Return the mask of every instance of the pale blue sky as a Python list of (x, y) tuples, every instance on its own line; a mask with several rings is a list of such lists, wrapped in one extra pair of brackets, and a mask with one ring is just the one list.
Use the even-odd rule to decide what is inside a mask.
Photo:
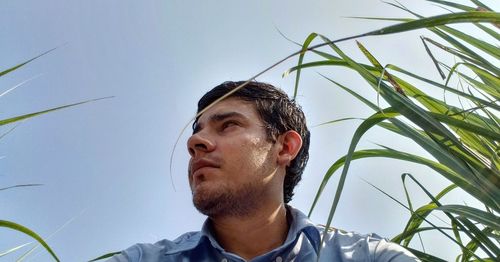
[[(38, 117), (22, 123), (0, 142), (0, 187), (28, 183), (42, 183), (41, 187), (21, 188), (0, 192), (0, 219), (11, 220), (29, 227), (46, 238), (70, 221), (47, 241), (63, 261), (81, 261), (125, 248), (137, 242), (154, 242), (163, 238), (172, 239), (184, 232), (198, 230), (204, 219), (192, 206), (186, 178), (187, 153), (184, 145), (190, 131), (184, 133), (174, 154), (172, 178), (169, 172), (169, 158), (181, 129), (194, 115), (196, 102), (202, 94), (223, 81), (247, 79), (298, 48), (280, 35), (277, 28), (291, 39), (302, 42), (310, 32), (319, 32), (334, 39), (368, 31), (388, 23), (344, 18), (348, 16), (407, 16), (402, 12), (376, 0), (342, 1), (242, 1), (238, 0), (196, 1), (46, 0), (9, 0), (0, 2), (0, 69), (5, 69), (55, 47), (59, 48), (23, 68), (0, 79), (0, 93), (24, 80), (42, 75), (0, 98), (0, 119), (88, 99), (110, 96), (115, 97)], [(333, 226), (365, 233), (374, 232), (390, 238), (402, 229), (408, 216), (406, 211), (359, 179), (366, 179), (403, 200), (400, 174), (410, 172), (435, 191), (447, 184), (428, 169), (396, 160), (354, 161)], [(298, 100), (303, 107), (312, 130), (311, 158), (292, 204), (307, 213), (323, 175), (332, 162), (347, 152), (348, 144), (358, 122), (354, 121), (323, 127), (311, 127), (323, 122), (348, 116), (367, 117), (372, 111), (310, 70), (303, 73)], [(360, 40), (384, 63), (398, 64), (437, 79), (437, 75), (418, 38), (421, 32)], [(398, 148), (420, 152), (415, 145), (382, 132), (371, 131), (363, 140), (360, 147), (373, 147), (375, 143), (384, 143)], [(342, 69), (323, 68), (318, 70), (354, 89), (375, 96), (374, 92), (353, 73)], [(272, 83), (291, 94), (295, 75), (282, 79), (281, 74), (298, 60), (292, 59), (257, 79)], [(0, 252), (33, 240), (21, 234), (0, 228)], [(334, 178), (312, 219), (318, 223), (325, 223), (336, 182)], [(424, 1), (401, 1), (420, 12), (435, 13), (441, 10)], [(51, 261), (46, 251), (38, 249), (26, 259), (32, 261)], [(363, 57), (351, 40), (339, 45), (355, 57)], [(22, 250), (5, 258), (9, 262), (23, 254)], [(427, 247), (446, 257), (439, 245)]]

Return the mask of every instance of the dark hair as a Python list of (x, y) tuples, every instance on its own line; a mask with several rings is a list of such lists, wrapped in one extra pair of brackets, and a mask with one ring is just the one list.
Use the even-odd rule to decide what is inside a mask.
[[(287, 94), (281, 90), (269, 84), (252, 81), (229, 96), (235, 97), (254, 103), (257, 111), (265, 125), (268, 138), (275, 143), (277, 136), (291, 130), (295, 130), (301, 136), (303, 144), (297, 155), (286, 169), (286, 175), (284, 181), (284, 200), (286, 204), (292, 199), (293, 191), (295, 187), (301, 179), (301, 176), (309, 158), (309, 151), (310, 133), (306, 124), (305, 116), (299, 105), (289, 98)], [(213, 102), (227, 93), (245, 82), (246, 81), (233, 82), (229, 81), (221, 84), (215, 87), (204, 95), (198, 102), (198, 113)], [(195, 127), (199, 117), (198, 117), (193, 125)]]

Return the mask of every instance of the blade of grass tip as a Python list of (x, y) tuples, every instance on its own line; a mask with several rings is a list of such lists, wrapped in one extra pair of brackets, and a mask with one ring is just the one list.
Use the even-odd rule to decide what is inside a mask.
[(20, 249), (33, 243), (34, 242), (28, 242), (30, 243), (26, 243), (15, 247), (5, 251), (1, 253), (0, 252), (0, 257), (7, 255), (16, 251)]
[[(408, 190), (406, 185), (403, 181), (403, 186), (409, 209), (410, 213), (410, 215), (411, 217), (414, 212), (415, 214), (411, 200), (411, 198), (408, 192)], [(418, 234), (419, 241), (423, 251), (425, 252), (425, 247), (422, 240), (420, 233), (416, 233)], [(404, 234), (408, 231), (409, 227), (410, 224), (411, 226), (411, 222), (409, 220), (402, 234)], [(405, 245), (406, 248), (409, 245)]]
[[(380, 86), (384, 76), (386, 77), (397, 92), (405, 96), (406, 96), (403, 90), (399, 84), (394, 79), (391, 74), (387, 71), (386, 70), (387, 66), (383, 67), (382, 66), (380, 62), (369, 52), (367, 48), (362, 45), (359, 41), (356, 41), (357, 44), (359, 48), (362, 52), (368, 59), (376, 69), (378, 69), (382, 71), (378, 80), (377, 91), (379, 94), (380, 90)], [(379, 98), (377, 95), (377, 104), (379, 104)]]
[(420, 36), (421, 40), (427, 53), (431, 59), (439, 73), (442, 79), (445, 79), (445, 75), (439, 66), (438, 62), (430, 50), (427, 44), (426, 43), (425, 39), (422, 35), (421, 38)]
[(471, 0), (471, 2), (472, 2), (478, 6), (480, 8), (475, 10), (477, 10), (492, 11), (493, 11), (493, 10), (481, 2), (482, 1), (476, 0)]
[(336, 85), (356, 98), (371, 108), (371, 109), (376, 110), (378, 109), (378, 106), (377, 106), (370, 101), (352, 90), (345, 86), (326, 76), (320, 73), (318, 73), (319, 75)]
[(314, 128), (326, 125), (332, 124), (349, 120), (366, 120), (362, 118), (349, 117), (347, 118), (343, 118), (329, 121), (325, 122), (315, 125), (312, 126), (312, 128)]
[(107, 97), (100, 98), (94, 99), (92, 99), (76, 103), (66, 105), (53, 108), (33, 113), (31, 113), (14, 117), (6, 119), (0, 120), (0, 126), (12, 123), (30, 118), (40, 115), (59, 110), (66, 108), (75, 106), (91, 102), (94, 102), (100, 100), (112, 98), (114, 96), (111, 96)]
[(317, 37), (317, 34), (315, 33), (311, 33), (306, 39), (303, 44), (301, 53), (299, 55), (298, 64), (297, 66), (298, 68), (296, 72), (296, 77), (294, 91), (292, 98), (294, 100), (296, 99), (298, 88), (300, 77), (301, 70), (300, 67), (303, 61), (304, 56), (307, 51), (309, 46), (313, 40)]
[(40, 57), (45, 55), (60, 47), (56, 47), (51, 49), (47, 51), (46, 51), (39, 55), (17, 65), (6, 70), (0, 72), (0, 76), (6, 75), (7, 74), (29, 63), (35, 60)]
[(92, 262), (100, 260), (107, 258), (109, 258), (113, 256), (122, 253), (120, 252), (111, 252), (109, 253), (108, 253), (98, 257), (88, 261), (91, 262)]
[(7, 187), (1, 188), (0, 187), (0, 191), (6, 190), (14, 188), (25, 187), (41, 186), (44, 184), (21, 184), (17, 185)]
[(33, 231), (28, 228), (16, 223), (9, 221), (4, 220), (0, 220), (0, 227), (4, 227), (12, 229), (23, 233), (33, 238), (39, 242), (52, 256), (55, 260), (59, 262), (60, 261), (56, 255), (46, 242), (37, 234)]
[(286, 40), (298, 46), (300, 46), (302, 45), (298, 42), (293, 40), (284, 34), (280, 29), (275, 26), (274, 26), (278, 33)]
[(464, 5), (453, 2), (448, 1), (436, 0), (427, 0), (427, 1), (436, 3), (441, 4), (447, 6), (453, 7), (459, 9), (463, 11), (473, 11), (476, 9), (469, 6)]
[(369, 20), (385, 21), (402, 22), (407, 22), (415, 20), (416, 19), (402, 18), (397, 18), (379, 17), (375, 17), (357, 16), (348, 16), (350, 17), (345, 17), (348, 18), (356, 19)]
[(16, 85), (0, 94), (0, 98), (1, 97), (7, 94), (17, 88), (43, 75), (41, 74), (39, 74), (26, 80)]
[(415, 16), (420, 19), (421, 18), (423, 18), (424, 17), (411, 10), (405, 6), (401, 3), (397, 1), (394, 1), (398, 4), (390, 3), (392, 2), (383, 1), (383, 3), (387, 4), (402, 10), (407, 12)]
[(286, 77), (291, 73), (298, 70), (298, 69), (302, 69), (314, 67), (325, 66), (346, 66), (346, 62), (342, 60), (336, 59), (334, 60), (330, 60), (316, 61), (307, 63), (303, 63), (300, 67), (298, 66), (294, 66), (285, 71), (282, 75), (282, 77)]
[(6, 136), (17, 128), (20, 124), (19, 122), (18, 124), (17, 124), (1, 135), (0, 134), (0, 139), (4, 138)]

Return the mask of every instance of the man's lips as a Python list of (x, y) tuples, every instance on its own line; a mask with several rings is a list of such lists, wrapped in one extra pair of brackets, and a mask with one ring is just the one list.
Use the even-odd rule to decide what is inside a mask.
[(191, 163), (191, 168), (190, 168), (192, 176), (196, 175), (197, 171), (203, 168), (209, 167), (214, 168), (219, 168), (219, 164), (218, 166), (217, 163), (213, 161), (205, 159), (196, 159), (198, 160), (193, 160)]

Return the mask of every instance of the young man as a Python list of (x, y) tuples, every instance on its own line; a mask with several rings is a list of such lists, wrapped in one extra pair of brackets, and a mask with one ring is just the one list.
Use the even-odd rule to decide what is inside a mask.
[(155, 244), (136, 244), (110, 260), (113, 261), (317, 261), (319, 256), (319, 261), (419, 261), (411, 253), (394, 243), (390, 243), (376, 235), (362, 235), (334, 230), (327, 233), (322, 244), (324, 228), (315, 226), (303, 213), (287, 205), (293, 195), (293, 190), (299, 181), (308, 159), (309, 133), (303, 112), (284, 92), (268, 84), (252, 82), (223, 100), (211, 106), (210, 104), (244, 82), (225, 82), (205, 94), (198, 103), (198, 112), (210, 107), (199, 116), (193, 125), (193, 134), (186, 143), (191, 157), (188, 170), (194, 206), (208, 217), (201, 231), (186, 233), (173, 241), (163, 240)]

